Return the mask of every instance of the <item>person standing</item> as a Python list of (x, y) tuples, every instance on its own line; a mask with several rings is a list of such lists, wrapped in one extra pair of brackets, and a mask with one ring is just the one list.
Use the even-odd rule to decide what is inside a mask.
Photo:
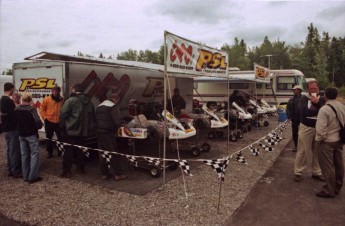
[(302, 177), (302, 171), (306, 168), (309, 161), (311, 160), (312, 174), (312, 178), (317, 180), (324, 181), (321, 171), (317, 154), (314, 140), (316, 131), (315, 129), (316, 121), (316, 117), (318, 113), (320, 108), (324, 105), (324, 98), (318, 95), (318, 84), (316, 80), (312, 80), (307, 83), (307, 88), (308, 94), (304, 95), (300, 98), (300, 112), (301, 116), (298, 136), (297, 153), (296, 155), (294, 168), (295, 180), (297, 182), (301, 182), (303, 178)]
[(43, 124), (39, 116), (35, 107), (31, 106), (32, 96), (28, 93), (24, 93), (22, 97), (22, 104), (15, 109), (15, 117), (17, 121), (17, 127), (19, 135), (23, 173), (23, 180), (30, 183), (34, 183), (43, 180), (39, 175), (39, 140), (38, 129), (42, 128)]
[(8, 176), (18, 178), (22, 176), (20, 145), (19, 144), (19, 138), (17, 128), (17, 124), (14, 113), (15, 104), (10, 97), (14, 94), (14, 85), (11, 83), (4, 83), (4, 95), (0, 98), (1, 121), (2, 131), (6, 142), (7, 148), (7, 162)]
[[(65, 142), (74, 145), (84, 146), (85, 142), (85, 138), (90, 137), (94, 135), (95, 123), (95, 110), (93, 105), (90, 99), (84, 92), (82, 84), (75, 84), (72, 89), (72, 93), (70, 96), (62, 105), (60, 113), (60, 126), (62, 126), (63, 140)], [(69, 178), (71, 175), (71, 169), (73, 161), (73, 157), (76, 156), (76, 159), (78, 168), (78, 172), (84, 174), (85, 172), (85, 156), (81, 149), (75, 146), (67, 145), (65, 148), (65, 152), (63, 158), (63, 171), (60, 177)]]
[(181, 110), (186, 108), (186, 102), (182, 96), (181, 97), (180, 92), (178, 88), (174, 88), (173, 93), (173, 94), (172, 98), (168, 100), (167, 106), (168, 111), (173, 112), (171, 113), (176, 113), (178, 116), (181, 112)]
[[(101, 103), (96, 110), (96, 128), (98, 144), (99, 148), (111, 152), (118, 152), (118, 148), (115, 135), (119, 126), (120, 126), (119, 112), (117, 104), (120, 100), (118, 94), (111, 94), (109, 98)], [(114, 179), (117, 181), (122, 180), (127, 178), (127, 176), (123, 174), (122, 159), (120, 155), (112, 155), (111, 162), (111, 167), (114, 173)], [(100, 156), (100, 168), (102, 179), (107, 179), (111, 177), (107, 164), (104, 158)]]
[(293, 140), (295, 147), (292, 151), (295, 152), (297, 151), (298, 139), (298, 135), (300, 120), (300, 111), (299, 104), (302, 94), (301, 96), (302, 90), (303, 90), (301, 86), (297, 85), (296, 84), (293, 88), (294, 95), (293, 97), (289, 99), (287, 106), (286, 113), (288, 118), (292, 123), (292, 132)]
[[(40, 115), (44, 121), (45, 131), (47, 140), (46, 141), (46, 149), (48, 153), (48, 158), (52, 158), (53, 156), (53, 143), (52, 139), (54, 134), (55, 133), (58, 140), (61, 140), (61, 132), (59, 122), (60, 111), (63, 101), (63, 99), (60, 94), (61, 93), (61, 89), (59, 86), (55, 86), (52, 90), (52, 94), (44, 98), (39, 110)], [(58, 156), (61, 156), (61, 151), (58, 151)]]
[(323, 187), (321, 191), (316, 193), (316, 196), (324, 198), (332, 198), (339, 193), (343, 185), (344, 173), (343, 150), (343, 143), (341, 143), (339, 135), (340, 127), (339, 123), (344, 126), (345, 120), (345, 105), (336, 100), (338, 93), (337, 88), (330, 87), (325, 90), (325, 97), (326, 105), (321, 108), (317, 117), (316, 128), (316, 135), (315, 139), (318, 153), (320, 166), (326, 183)]
[(13, 92), (12, 99), (16, 107), (18, 107), (19, 106), (21, 102), (20, 101), (21, 95), (19, 93), (15, 92), (14, 94)]

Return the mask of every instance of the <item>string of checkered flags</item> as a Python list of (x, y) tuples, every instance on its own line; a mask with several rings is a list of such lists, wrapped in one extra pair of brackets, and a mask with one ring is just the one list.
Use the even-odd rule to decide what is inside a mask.
[(146, 161), (150, 164), (154, 165), (158, 167), (162, 167), (162, 161), (171, 162), (176, 162), (185, 174), (192, 177), (190, 166), (190, 162), (201, 162), (207, 165), (212, 167), (215, 172), (217, 173), (218, 177), (221, 181), (224, 181), (226, 169), (230, 161), (234, 155), (236, 156), (235, 160), (240, 163), (248, 164), (247, 163), (242, 153), (243, 151), (248, 150), (255, 156), (260, 156), (260, 149), (261, 149), (267, 152), (271, 152), (274, 150), (274, 146), (278, 144), (283, 138), (281, 136), (282, 132), (286, 129), (287, 125), (292, 122), (286, 120), (269, 133), (251, 144), (243, 148), (224, 158), (212, 159), (191, 159), (187, 160), (181, 159), (167, 159), (145, 156), (139, 156), (107, 151), (101, 149), (85, 147), (86, 146), (75, 145), (67, 143), (52, 139), (51, 140), (55, 142), (58, 149), (60, 151), (64, 154), (66, 146), (72, 146), (78, 148), (83, 152), (86, 157), (89, 157), (89, 151), (93, 150), (98, 151), (105, 160), (109, 169), (111, 160), (114, 155), (118, 155), (126, 157), (134, 166), (138, 166), (138, 161)]

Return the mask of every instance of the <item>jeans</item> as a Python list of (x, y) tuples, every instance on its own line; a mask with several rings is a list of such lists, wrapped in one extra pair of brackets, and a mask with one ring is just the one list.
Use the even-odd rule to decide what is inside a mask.
[[(53, 141), (49, 140), (53, 137), (55, 131), (56, 137), (57, 135), (57, 140), (61, 141), (62, 139), (60, 127), (61, 126), (57, 123), (53, 123), (47, 120), (45, 120), (45, 126), (46, 138), (48, 138), (46, 141), (46, 146), (49, 157), (53, 155), (53, 148), (54, 144)], [(60, 154), (59, 152), (58, 150), (58, 154)]]
[(19, 136), (21, 151), (22, 161), (23, 177), (24, 181), (28, 181), (33, 180), (39, 178), (39, 139), (37, 135), (31, 135), (33, 136), (23, 137)]
[(7, 163), (8, 175), (13, 175), (22, 173), (21, 172), (21, 158), (19, 142), (19, 136), (17, 131), (9, 131), (3, 133), (7, 146)]

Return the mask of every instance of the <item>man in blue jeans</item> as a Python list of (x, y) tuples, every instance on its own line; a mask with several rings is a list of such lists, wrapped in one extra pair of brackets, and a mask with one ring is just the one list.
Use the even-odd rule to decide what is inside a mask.
[(11, 83), (4, 83), (4, 94), (0, 100), (1, 118), (1, 122), (2, 130), (7, 146), (7, 160), (8, 176), (16, 178), (22, 177), (21, 160), (21, 156), (19, 142), (19, 138), (17, 130), (15, 117), (14, 114), (15, 105), (11, 98), (14, 92), (14, 85)]
[(31, 183), (33, 183), (43, 180), (39, 175), (39, 140), (38, 129), (42, 128), (43, 124), (38, 114), (36, 109), (31, 104), (32, 99), (31, 94), (24, 93), (22, 97), (22, 104), (15, 109), (15, 115), (17, 122), (17, 128), (18, 130), (20, 143), (22, 160), (23, 176), (24, 181)]

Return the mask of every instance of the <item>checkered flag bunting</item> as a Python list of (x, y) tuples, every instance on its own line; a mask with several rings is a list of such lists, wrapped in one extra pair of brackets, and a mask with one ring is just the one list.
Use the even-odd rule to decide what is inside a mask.
[(156, 158), (146, 157), (142, 157), (151, 164), (154, 164), (155, 166), (159, 166), (161, 163), (160, 159)]
[(269, 118), (268, 114), (263, 114), (263, 118), (268, 119)]
[(65, 150), (64, 146), (65, 146), (62, 142), (58, 141), (55, 141), (57, 149), (62, 153), (62, 156), (64, 154)]
[(180, 167), (186, 175), (190, 176), (194, 176), (190, 173), (190, 165), (188, 161), (186, 160), (178, 160), (179, 165)]
[(133, 163), (136, 168), (138, 165), (137, 158), (135, 156), (129, 155), (125, 155), (129, 162)]
[(107, 151), (103, 151), (102, 153), (101, 151), (101, 155), (105, 160), (109, 169), (110, 169), (110, 164), (112, 156), (112, 154), (111, 153)]
[(265, 139), (265, 141), (268, 145), (273, 146), (277, 144), (278, 144), (278, 140), (277, 140), (273, 138), (268, 138), (270, 139)]
[(270, 152), (274, 150), (274, 148), (270, 146), (260, 143), (258, 143), (259, 145), (260, 146), (266, 151)]
[(249, 146), (249, 150), (251, 151), (254, 156), (258, 156), (260, 153), (259, 148), (254, 148), (253, 146)]
[(203, 160), (203, 163), (210, 166), (215, 170), (218, 175), (218, 178), (222, 180), (220, 181), (224, 181), (225, 174), (225, 170), (229, 162), (229, 156), (227, 159), (223, 159), (209, 160)]
[(278, 117), (279, 116), (277, 112), (273, 112), (275, 113), (272, 113), (272, 115)]
[(244, 156), (243, 156), (241, 151), (240, 150), (237, 154), (236, 161), (242, 163), (247, 164), (246, 160), (245, 160)]
[(85, 156), (89, 158), (89, 148), (87, 147), (82, 146), (78, 146), (78, 148), (80, 148), (84, 154)]

